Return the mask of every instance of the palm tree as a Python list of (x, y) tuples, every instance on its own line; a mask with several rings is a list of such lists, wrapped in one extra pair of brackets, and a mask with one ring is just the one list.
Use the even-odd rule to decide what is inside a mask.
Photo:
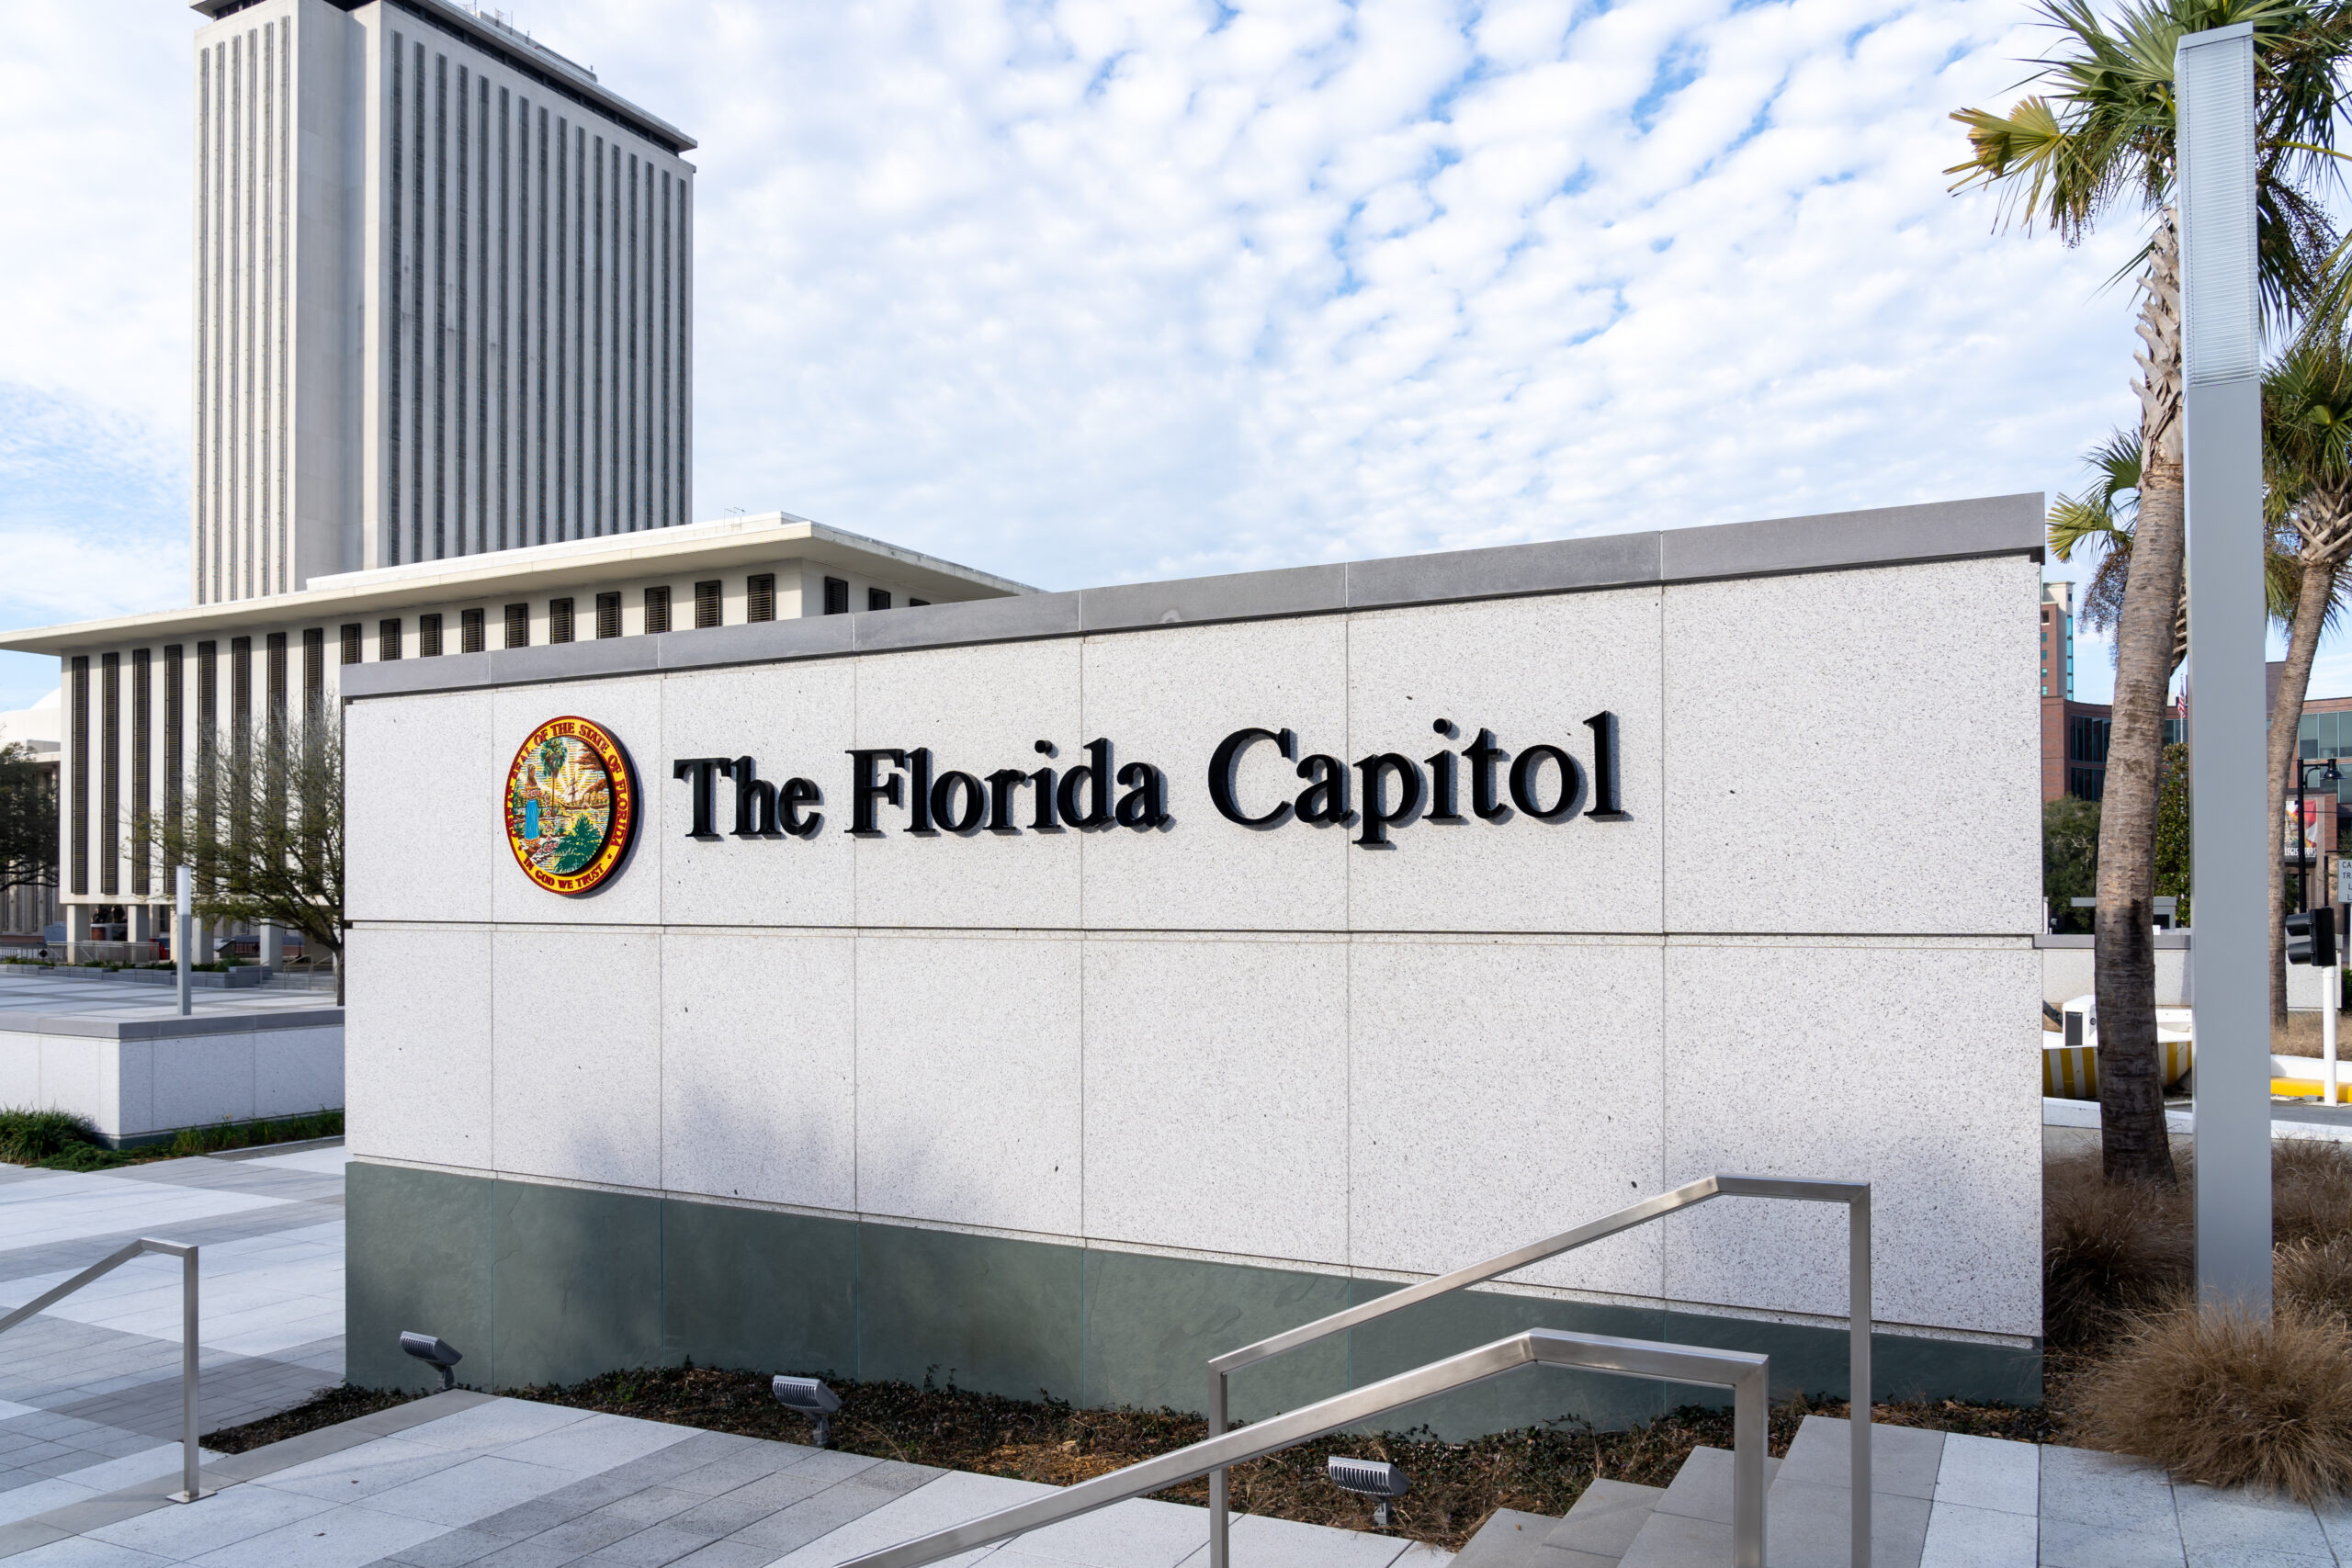
[[(2085, 454), (2084, 462), (2093, 474), (2093, 483), (2077, 496), (2061, 495), (2049, 513), (2046, 530), (2053, 558), (2063, 563), (2072, 563), (2079, 553), (2098, 557), (2090, 576), (2083, 581), (2076, 618), (2088, 629), (2111, 631), (2120, 618), (2135, 539), (2142, 465), (2139, 430), (2118, 430), (2103, 444)], [(2187, 609), (2185, 593), (2177, 602), (2171, 669), (2177, 670), (2187, 655)]]
[(2033, 62), (2050, 91), (2023, 98), (2005, 115), (1972, 107), (1952, 116), (1967, 128), (1971, 150), (1955, 189), (1986, 185), (2005, 193), (2004, 216), (2048, 223), (2067, 244), (2079, 243), (2116, 205), (2128, 202), (2154, 217), (2140, 278), (2140, 475), (2131, 560), (2115, 616), (2116, 681), (2101, 827), (2095, 983), (2100, 1017), (2103, 1167), (2109, 1176), (2175, 1179), (2164, 1118), (2154, 1028), (2154, 844), (2165, 701), (2177, 651), (2184, 531), (2179, 246), (2171, 204), (2175, 174), (2174, 53), (2183, 34), (2250, 22), (2256, 56), (2258, 247), (2265, 306), (2275, 320), (2316, 288), (2334, 238), (2309, 189), (2327, 160), (2337, 99), (2336, 67), (2352, 39), (2352, 14), (2340, 0), (2133, 0), (2109, 22), (2084, 0), (2042, 0), (2041, 17), (2060, 37), (2057, 50)]
[[(2281, 823), (2290, 773), (2300, 765), (2298, 737), (2310, 674), (2320, 637), (2335, 621), (2352, 547), (2352, 361), (2339, 319), (2330, 314), (2313, 322), (2266, 376), (2263, 388), (2267, 501), (2271, 528), (2291, 564), (2290, 595), (2281, 618), (2288, 623), (2287, 659), (2268, 723), (2268, 821)], [(2271, 1002), (2274, 1024), (2287, 1022), (2283, 919), (2287, 912), (2283, 857), (2274, 852), (2267, 856), (2274, 918), (2270, 931)]]

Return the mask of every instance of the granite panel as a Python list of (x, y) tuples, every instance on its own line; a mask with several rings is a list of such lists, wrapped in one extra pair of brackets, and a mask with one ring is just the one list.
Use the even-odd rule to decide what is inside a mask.
[(690, 1357), (696, 1365), (820, 1375), (854, 1376), (859, 1359), (856, 1312), (857, 1238), (854, 1222), (672, 1199), (662, 1208), (662, 1338), (664, 1358)]
[(48, 1104), (41, 1086), (41, 1043), (36, 1020), (34, 1028), (0, 1030), (0, 1105), (39, 1107)]
[[(1654, 1306), (1591, 1303), (1475, 1289), (1410, 1306), (1349, 1332), (1351, 1379), (1359, 1386), (1537, 1327), (1652, 1340), (1671, 1337), (1662, 1332), (1663, 1314)], [(1379, 1430), (1405, 1430), (1422, 1425), (1451, 1439), (1576, 1418), (1610, 1430), (1652, 1418), (1673, 1405), (1704, 1401), (1718, 1391), (1667, 1384), (1651, 1380), (1534, 1365), (1490, 1382), (1398, 1408), (1367, 1424)], [(1356, 1301), (1374, 1299), (1397, 1288), (1384, 1281), (1358, 1280), (1352, 1292)]]
[[(152, 1129), (163, 1124), (157, 1118), (153, 1089), (153, 1060), (158, 1045), (151, 1041), (125, 1040), (118, 1042), (100, 1042), (99, 1049), (111, 1052), (117, 1124), (111, 1131), (119, 1134), (136, 1129)], [(37, 1103), (33, 1100), (14, 1099), (0, 1091), (0, 1104)], [(342, 1057), (342, 1042), (339, 1032), (335, 1043), (338, 1074)], [(0, 1043), (0, 1060), (9, 1054), (7, 1045)], [(110, 1131), (101, 1124), (100, 1132)]]
[(738, 935), (673, 931), (662, 939), (662, 1185), (665, 1190), (849, 1212), (855, 1208), (855, 1048), (854, 941), (847, 935), (773, 932)]
[(103, 1130), (118, 1112), (105, 1091), (105, 1077), (100, 1053), (113, 1049), (113, 1042), (44, 1035), (33, 1037), (38, 1064), (34, 1075), (39, 1087), (35, 1098), (26, 1102), (43, 1109), (54, 1108), (90, 1116)]
[(1080, 595), (1082, 624), (1088, 632), (1134, 629), (1193, 622), (1227, 622), (1338, 611), (1347, 608), (1347, 567), (1322, 565), (1185, 580), (1175, 582), (1121, 584), (1083, 590)]
[[(1357, 937), (1351, 953), (1351, 1258), (1360, 1267), (1442, 1273), (1597, 1219), (1672, 1185), (1664, 1169), (1666, 1137), (1659, 1103), (1662, 953), (1655, 940)], [(1682, 1222), (1670, 1217), (1521, 1271), (1519, 1281), (1654, 1297), (1661, 1291), (1664, 1230)]]
[[(1080, 733), (1080, 644), (1067, 640), (985, 649), (930, 650), (857, 660), (855, 747), (930, 750), (934, 780), (955, 771), (981, 783), (1001, 770), (1068, 769), (1084, 761), (1083, 746), (1100, 732)], [(914, 831), (911, 762), (897, 772), (905, 809), (878, 806), (876, 835), (854, 840), (856, 920), (866, 927), (1072, 928), (1080, 923), (1080, 840), (1092, 832), (1125, 833), (1124, 829), (1035, 830), (1031, 786), (1015, 786), (1010, 803), (1016, 830), (992, 831), (986, 809), (967, 831)], [(817, 778), (831, 798), (840, 789), (830, 829), (846, 835), (853, 821), (850, 760), (837, 753)], [(1027, 602), (1015, 599), (940, 608), (962, 609)], [(1040, 739), (1057, 749), (1050, 760), (1034, 748)], [(967, 796), (958, 790), (954, 807), (963, 811)], [(910, 611), (873, 617), (887, 621)]]
[(493, 1134), (499, 1169), (645, 1189), (659, 1187), (662, 1167), (662, 1082), (661, 944), (655, 936), (587, 930), (507, 929), (492, 938)]
[[(1665, 746), (1665, 929), (1682, 932), (2032, 933), (2041, 929), (2039, 732), (2033, 723), (2039, 571), (2025, 557), (1674, 587), (1665, 591), (1665, 705), (1673, 716)], [(1903, 832), (1871, 831), (1856, 822), (1858, 803), (1901, 802)]]
[(1993, 555), (2009, 555), (2039, 562), (2044, 541), (2044, 496), (2034, 492), (1671, 530), (1660, 535), (1662, 569), (1668, 581), (1733, 578)]
[[(1660, 929), (1658, 865), (1662, 850), (1659, 590), (1645, 588), (1352, 615), (1349, 634), (1349, 729), (1341, 761), (1394, 753), (1414, 763), (1425, 805), (1417, 816), (1388, 830), (1388, 846), (1354, 845), (1349, 857), (1350, 925), (1354, 930), (1656, 931)], [(1566, 813), (1548, 821), (1515, 809), (1508, 784), (1512, 760), (1494, 765), (1499, 819), (1483, 820), (1475, 810), (1472, 763), (1461, 754), (1485, 728), (1512, 759), (1542, 744), (1562, 749), (1573, 759), (1584, 786)], [(1603, 712), (1615, 715), (1623, 819), (1600, 819), (1595, 732), (1586, 722)], [(1458, 822), (1433, 821), (1440, 765), (1455, 769)], [(1530, 782), (1539, 808), (1561, 800), (1561, 770), (1545, 761)], [(1388, 810), (1398, 810), (1412, 790), (1391, 776), (1384, 787)], [(1544, 678), (1531, 679), (1529, 649), (1540, 649)], [(1359, 772), (1357, 810), (1369, 812)]]
[(859, 651), (932, 648), (1070, 636), (1081, 630), (1080, 595), (1074, 592), (1025, 594), (896, 609), (885, 614), (853, 615), (853, 633)]
[[(1330, 1274), (1258, 1268), (1091, 1247), (1084, 1261), (1085, 1329), (1082, 1402), (1091, 1406), (1117, 1405), (1206, 1411), (1208, 1359), (1344, 1309), (1351, 1303), (1351, 1281)], [(1348, 1386), (1347, 1337), (1336, 1337), (1232, 1375), (1228, 1407), (1235, 1419), (1257, 1419), (1345, 1391)]]
[(1080, 1383), (1083, 1251), (1079, 1247), (870, 1223), (859, 1225), (860, 1377), (952, 1386), (1013, 1397), (1076, 1399)]
[(662, 1348), (662, 1203), (654, 1198), (527, 1182), (498, 1181), (492, 1195), (496, 1274), (493, 1366), (497, 1387), (579, 1382), (607, 1371), (674, 1362)]
[[(1666, 952), (1665, 1180), (1675, 1184), (1718, 1171), (1871, 1181), (1876, 1311), (1879, 1320), (2034, 1337), (2040, 1332), (2040, 1077), (2036, 1057), (2038, 963), (2030, 947), (1695, 941), (1672, 941)], [(1679, 1301), (1845, 1315), (1847, 1216), (1843, 1205), (1726, 1198), (1668, 1224), (1667, 1292)], [(1772, 1071), (1755, 1070), (1768, 1050)]]
[[(564, 683), (502, 687), (492, 696), (492, 736), (480, 774), (463, 786), (452, 821), (481, 823), (497, 850), (492, 918), (499, 921), (562, 925), (652, 924), (662, 919), (663, 866), (668, 837), (655, 826), (665, 820), (660, 807), (678, 786), (668, 780), (662, 732), (662, 681), (641, 675)], [(503, 803), (505, 778), (519, 748), (538, 726), (562, 716), (579, 716), (595, 722), (616, 737), (631, 761), (639, 789), (640, 818), (627, 859), (599, 887), (582, 896), (563, 896), (541, 888), (522, 873), (503, 835)], [(623, 638), (543, 650), (566, 653), (572, 647), (611, 646), (642, 639)]]
[(486, 929), (360, 926), (347, 933), (345, 958), (350, 1007), (345, 1030), (346, 1142), (355, 1155), (476, 1168), (493, 1167), (492, 937)]
[(357, 1386), (418, 1389), (437, 1386), (437, 1373), (398, 1349), (398, 1335), (406, 1330), (440, 1336), (467, 1357), (458, 1375), (469, 1386), (492, 1386), (497, 1382), (491, 1331), (498, 1308), (495, 1183), (488, 1179), (373, 1164), (362, 1156), (345, 1167), (345, 1347), (347, 1381)]
[(1660, 579), (1662, 535), (1653, 532), (1634, 533), (1348, 563), (1349, 604), (1356, 609), (1489, 598), (1657, 582)]
[[(1295, 731), (1297, 758), (1343, 744), (1346, 728), (1348, 625), (1338, 616), (1238, 626), (1180, 627), (1131, 636), (1088, 637), (1084, 646), (1084, 737), (1110, 736), (1125, 757), (1151, 762), (1165, 775), (1170, 826), (1161, 832), (1115, 829), (1083, 835), (1084, 916), (1090, 930), (1339, 930), (1346, 924), (1347, 829), (1285, 820), (1257, 829), (1229, 821), (1213, 806), (1206, 770), (1221, 740), (1244, 728)], [(1240, 754), (1235, 787), (1241, 809), (1252, 817), (1272, 811), (1305, 787), (1274, 743), (1261, 740)]]
[(344, 714), (345, 755), (353, 761), (345, 780), (346, 917), (356, 921), (391, 920), (467, 921), (491, 918), (494, 873), (513, 870), (501, 819), (502, 778), (513, 753), (493, 759), (492, 695), (477, 690), (347, 705)]
[(1348, 949), (1342, 938), (1190, 939), (1089, 940), (1083, 959), (1085, 1235), (1263, 1258), (1344, 1264), (1348, 1250)]
[[(153, 1089), (156, 1103), (176, 1119), (174, 1125), (194, 1125), (255, 1117), (254, 1036), (248, 1033), (179, 1038), (158, 1045), (153, 1062)], [(112, 1051), (105, 1051), (91, 1057), (102, 1071)], [(104, 1094), (103, 1076), (98, 1089)]]
[[(852, 661), (844, 660), (673, 675), (663, 680), (662, 750), (647, 762), (648, 822), (663, 839), (662, 917), (674, 926), (841, 926), (854, 922), (854, 841), (849, 835), (848, 761), (842, 751), (852, 744), (855, 672)], [(780, 788), (796, 777), (816, 784), (821, 792), (820, 825), (813, 835), (734, 836), (736, 782), (728, 777), (714, 778), (714, 838), (693, 840), (693, 784), (672, 776), (678, 758), (752, 756), (760, 778)]]
[(1080, 943), (1070, 938), (956, 936), (922, 937), (865, 934), (857, 942), (857, 1205), (861, 1213), (1069, 1236), (1081, 1229)]
[(570, 681), (652, 671), (660, 663), (654, 638), (621, 637), (490, 650), (485, 654), (492, 683), (513, 686), (527, 682)]
[(345, 1029), (257, 1031), (247, 1037), (254, 1067), (254, 1115), (260, 1117), (300, 1115), (343, 1106), (345, 1096)]

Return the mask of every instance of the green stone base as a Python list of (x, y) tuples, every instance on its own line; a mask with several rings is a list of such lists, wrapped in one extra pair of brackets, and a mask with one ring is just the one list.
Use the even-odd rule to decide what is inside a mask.
[[(484, 1389), (572, 1382), (617, 1368), (684, 1364), (947, 1384), (1024, 1399), (1045, 1394), (1085, 1406), (1204, 1408), (1207, 1358), (1397, 1288), (1380, 1282), (413, 1170), (354, 1162), (347, 1169), (347, 1362), (353, 1384), (424, 1388), (434, 1374), (396, 1348), (402, 1329), (437, 1334), (466, 1354), (459, 1381)], [(1235, 1416), (1255, 1419), (1532, 1326), (1765, 1351), (1771, 1356), (1774, 1393), (1847, 1393), (1846, 1337), (1838, 1330), (1476, 1292), (1430, 1303), (1235, 1376)], [(1687, 1403), (1722, 1403), (1721, 1390), (1540, 1369), (1400, 1410), (1377, 1424), (1461, 1438), (1576, 1416), (1607, 1430)], [(1884, 1335), (1873, 1341), (1875, 1394), (2030, 1404), (2041, 1402), (2041, 1351)]]

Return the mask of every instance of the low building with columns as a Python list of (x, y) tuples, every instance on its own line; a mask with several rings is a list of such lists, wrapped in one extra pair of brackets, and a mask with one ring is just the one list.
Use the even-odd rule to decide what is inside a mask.
[(71, 942), (88, 944), (98, 931), (138, 945), (164, 934), (171, 878), (141, 844), (139, 818), (177, 807), (204, 739), (247, 733), (318, 711), (334, 720), (344, 667), (407, 659), (474, 658), (527, 665), (535, 650), (619, 638), (662, 638), (661, 661), (694, 661), (763, 623), (824, 615), (864, 615), (1033, 592), (1023, 584), (779, 513), (313, 578), (301, 591), (0, 635), (0, 649), (59, 658), (62, 698), (58, 739), (62, 906)]

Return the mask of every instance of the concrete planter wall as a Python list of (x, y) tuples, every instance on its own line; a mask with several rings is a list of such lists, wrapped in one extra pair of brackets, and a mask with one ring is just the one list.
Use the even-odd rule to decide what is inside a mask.
[(153, 1140), (185, 1127), (308, 1113), (343, 1107), (345, 1029), (342, 1009), (325, 1009), (141, 1020), (0, 1013), (0, 1105), (62, 1109), (87, 1116), (107, 1142), (119, 1145)]

